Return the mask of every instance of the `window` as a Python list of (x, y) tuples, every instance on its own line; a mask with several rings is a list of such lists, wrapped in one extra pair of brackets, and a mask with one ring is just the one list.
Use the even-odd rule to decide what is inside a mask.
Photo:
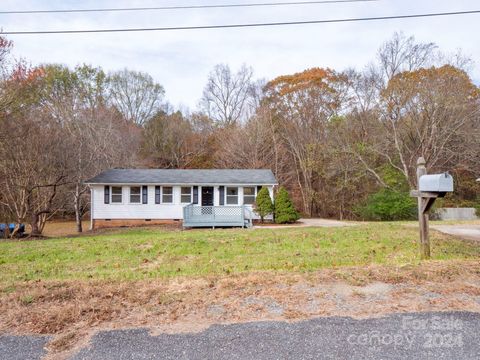
[(256, 188), (254, 187), (244, 187), (243, 190), (244, 194), (243, 195), (243, 203), (246, 205), (252, 205), (255, 201), (255, 196)]
[(192, 201), (192, 188), (190, 187), (181, 187), (181, 203), (191, 203)]
[(237, 205), (238, 203), (238, 188), (236, 187), (227, 187), (226, 192), (226, 201), (227, 205)]
[[(173, 203), (173, 188), (171, 187), (162, 187), (162, 203)], [(182, 195), (183, 197), (183, 192)], [(188, 187), (187, 189), (189, 189)]]
[(134, 203), (136, 204), (141, 202), (141, 187), (140, 187), (134, 186), (136, 187), (130, 187), (130, 203)]
[(122, 203), (122, 187), (112, 186), (111, 191), (111, 203)]

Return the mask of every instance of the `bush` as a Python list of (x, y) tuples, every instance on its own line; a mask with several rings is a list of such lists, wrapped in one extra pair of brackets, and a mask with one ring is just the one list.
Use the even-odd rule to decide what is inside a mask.
[(261, 222), (263, 223), (265, 217), (273, 213), (274, 209), (274, 206), (269, 192), (267, 188), (263, 187), (262, 187), (260, 191), (258, 192), (255, 203), (255, 210), (261, 218)]
[(480, 204), (474, 206), (475, 210), (475, 212), (476, 216), (480, 218)]
[(384, 221), (407, 220), (412, 220), (416, 218), (417, 210), (417, 204), (414, 198), (411, 198), (408, 193), (394, 191), (387, 189), (383, 189), (369, 196), (365, 204), (355, 209), (356, 214), (366, 220), (379, 220)]
[(300, 218), (299, 214), (294, 207), (293, 202), (292, 202), (286, 189), (281, 186), (275, 198), (274, 208), (275, 222), (281, 224), (288, 223), (292, 223), (296, 221)]

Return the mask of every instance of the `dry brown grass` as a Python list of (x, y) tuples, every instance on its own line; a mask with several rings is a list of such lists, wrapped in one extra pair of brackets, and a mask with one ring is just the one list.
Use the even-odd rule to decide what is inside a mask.
[(93, 331), (106, 328), (153, 327), (161, 331), (191, 330), (197, 328), (219, 322), (226, 323), (268, 319), (285, 320), (297, 320), (315, 316), (331, 316), (335, 315), (359, 317), (374, 316), (393, 312), (412, 311), (435, 311), (458, 310), (480, 311), (480, 269), (478, 261), (425, 262), (417, 266), (394, 267), (376, 266), (329, 269), (303, 274), (261, 272), (229, 276), (215, 276), (200, 278), (185, 278), (114, 282), (110, 281), (47, 281), (27, 282), (20, 284), (14, 289), (3, 289), (0, 299), (0, 333), (14, 333), (55, 334), (54, 340), (49, 344), (50, 356), (63, 357), (79, 343), (83, 344)]
[[(49, 237), (60, 237), (76, 235), (78, 234), (76, 231), (76, 225), (75, 221), (67, 220), (64, 221), (60, 220), (53, 221), (48, 221), (45, 225), (44, 232), (43, 230), (43, 235)], [(84, 231), (88, 231), (90, 227), (90, 220), (83, 220), (82, 226)]]

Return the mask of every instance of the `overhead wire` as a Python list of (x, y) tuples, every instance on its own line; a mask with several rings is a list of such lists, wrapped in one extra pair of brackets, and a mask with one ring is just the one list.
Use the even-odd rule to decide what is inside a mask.
[(225, 4), (188, 5), (152, 6), (154, 7), (134, 7), (112, 8), (68, 9), (35, 10), (0, 10), (0, 15), (21, 14), (38, 14), (61, 13), (78, 13), (101, 12), (117, 12), (140, 11), (169, 10), (205, 9), (224, 8), (262, 7), (285, 6), (300, 6), (305, 5), (328, 4), (353, 3), (372, 2), (382, 1), (380, 0), (323, 0), (319, 1), (300, 1), (278, 2), (265, 2), (247, 3)]
[(26, 35), (49, 34), (68, 34), (91, 33), (137, 32), (156, 31), (170, 31), (193, 30), (215, 29), (236, 28), (248, 28), (259, 27), (282, 26), (320, 24), (342, 23), (353, 22), (382, 21), (390, 20), (419, 18), (438, 17), (479, 14), (480, 10), (468, 10), (464, 11), (456, 11), (432, 13), (412, 14), (385, 16), (379, 16), (352, 18), (330, 19), (295, 21), (267, 22), (251, 23), (240, 23), (212, 25), (182, 26), (160, 27), (124, 28), (98, 29), (59, 30), (16, 31), (2, 31), (0, 34), (5, 35)]

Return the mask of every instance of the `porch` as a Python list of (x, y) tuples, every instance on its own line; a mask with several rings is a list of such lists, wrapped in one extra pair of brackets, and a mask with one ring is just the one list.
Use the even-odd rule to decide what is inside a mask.
[(244, 206), (202, 206), (190, 204), (183, 207), (183, 227), (213, 227), (211, 228), (220, 227), (245, 227), (250, 228), (253, 224), (253, 213), (248, 207)]

